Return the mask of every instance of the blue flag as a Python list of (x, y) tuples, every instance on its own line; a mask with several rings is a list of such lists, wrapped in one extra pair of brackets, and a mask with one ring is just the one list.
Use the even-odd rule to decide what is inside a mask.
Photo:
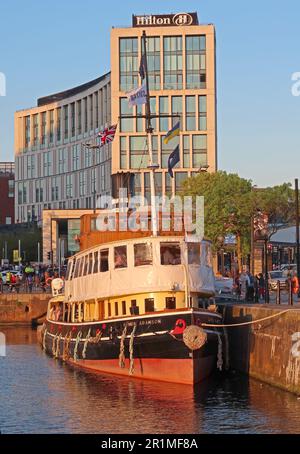
[(171, 178), (173, 178), (173, 170), (172, 170), (180, 160), (179, 144), (170, 155), (168, 161), (168, 172)]

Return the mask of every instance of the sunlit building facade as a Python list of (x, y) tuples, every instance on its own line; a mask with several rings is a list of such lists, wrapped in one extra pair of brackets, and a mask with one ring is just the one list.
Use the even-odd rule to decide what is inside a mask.
[[(154, 130), (152, 142), (154, 160), (159, 166), (155, 176), (157, 194), (173, 194), (178, 191), (183, 180), (203, 169), (213, 172), (217, 169), (216, 105), (215, 29), (213, 25), (198, 25), (197, 13), (158, 16), (133, 16), (133, 23), (131, 28), (113, 28), (111, 32), (111, 65), (112, 121), (116, 123), (120, 119), (118, 133), (112, 147), (112, 162), (113, 188), (126, 185), (128, 178), (128, 172), (135, 174), (134, 183), (134, 192), (150, 198), (150, 175), (147, 167), (149, 163), (147, 140), (144, 118), (134, 118), (145, 113), (144, 107), (140, 106), (129, 108), (126, 93), (140, 85), (139, 67), (142, 53), (142, 33), (146, 31), (147, 41), (147, 53), (151, 114), (173, 114), (179, 116), (172, 118), (163, 117), (152, 119), (152, 125)], [(170, 154), (180, 143), (180, 161), (175, 168), (173, 180), (168, 173), (168, 159)], [(164, 136), (180, 118), (180, 136), (173, 139), (168, 144), (164, 144)], [(120, 117), (131, 115), (133, 119)]]

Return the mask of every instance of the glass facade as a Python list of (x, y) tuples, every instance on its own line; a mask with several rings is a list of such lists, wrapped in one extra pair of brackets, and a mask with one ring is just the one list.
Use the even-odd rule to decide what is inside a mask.
[(148, 159), (148, 154), (147, 137), (143, 136), (139, 136), (135, 137), (130, 137), (130, 167), (133, 169), (137, 169), (146, 168), (148, 165), (149, 157)]
[(206, 39), (205, 35), (201, 36), (187, 36), (186, 39), (186, 88), (191, 89), (206, 89)]
[(149, 81), (149, 90), (160, 90), (161, 86), (161, 82), (160, 71), (161, 67), (160, 62), (160, 37), (147, 37), (147, 42), (146, 46), (147, 52), (147, 62)]
[(138, 38), (121, 38), (119, 43), (120, 49), (120, 90), (125, 92), (137, 87), (138, 85)]
[(196, 130), (196, 109), (195, 96), (186, 96), (186, 130), (188, 131), (192, 131)]
[(182, 39), (181, 35), (176, 37), (164, 37), (164, 89), (168, 89), (179, 90), (183, 88), (183, 66), (182, 43)]

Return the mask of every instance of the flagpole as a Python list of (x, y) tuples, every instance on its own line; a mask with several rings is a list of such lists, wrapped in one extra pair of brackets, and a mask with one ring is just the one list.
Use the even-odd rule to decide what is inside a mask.
[(146, 96), (145, 114), (146, 112), (146, 129), (148, 136), (149, 165), (148, 167), (150, 171), (150, 180), (151, 202), (151, 210), (152, 232), (155, 238), (158, 234), (158, 228), (156, 207), (155, 186), (155, 169), (158, 166), (153, 163), (152, 137), (153, 130), (151, 122), (150, 96), (149, 89), (149, 82), (147, 61), (146, 40), (146, 33), (144, 29), (142, 37), (143, 48), (142, 51), (142, 59), (144, 54), (146, 86), (147, 95)]

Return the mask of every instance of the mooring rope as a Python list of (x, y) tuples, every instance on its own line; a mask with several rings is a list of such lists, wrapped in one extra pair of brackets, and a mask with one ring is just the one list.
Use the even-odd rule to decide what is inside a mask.
[(124, 368), (125, 366), (125, 355), (124, 351), (125, 349), (125, 345), (124, 345), (127, 332), (127, 324), (125, 324), (120, 341), (120, 347), (119, 362), (119, 366), (120, 368)]
[(213, 324), (201, 323), (201, 326), (205, 327), (209, 327), (224, 328), (233, 327), (244, 326), (253, 324), (261, 322), (272, 318), (277, 317), (285, 313), (297, 310), (300, 310), (298, 309), (287, 309), (289, 310), (282, 311), (273, 315), (256, 320), (252, 321), (239, 323), (235, 324)]
[(86, 341), (85, 339), (82, 355), (83, 360), (84, 359), (86, 358), (86, 354), (87, 346), (89, 342), (89, 340), (91, 336), (91, 328), (90, 328), (86, 337)]
[(55, 358), (58, 358), (60, 353), (60, 342), (62, 335), (61, 333), (60, 333), (57, 338), (56, 341), (56, 347), (55, 354)]
[(77, 361), (78, 357), (77, 353), (79, 344), (80, 342), (80, 340), (82, 336), (82, 333), (83, 332), (79, 331), (76, 338), (74, 349), (74, 353), (73, 358), (75, 362)]
[(46, 340), (47, 332), (47, 328), (45, 328), (43, 336), (43, 340), (42, 347), (43, 345), (43, 350), (46, 351)]
[(136, 331), (137, 325), (135, 324), (132, 331), (130, 338), (129, 346), (130, 358), (130, 363), (129, 374), (132, 375), (133, 375), (134, 371), (134, 359), (133, 355), (134, 351), (133, 350), (134, 340), (134, 336)]

